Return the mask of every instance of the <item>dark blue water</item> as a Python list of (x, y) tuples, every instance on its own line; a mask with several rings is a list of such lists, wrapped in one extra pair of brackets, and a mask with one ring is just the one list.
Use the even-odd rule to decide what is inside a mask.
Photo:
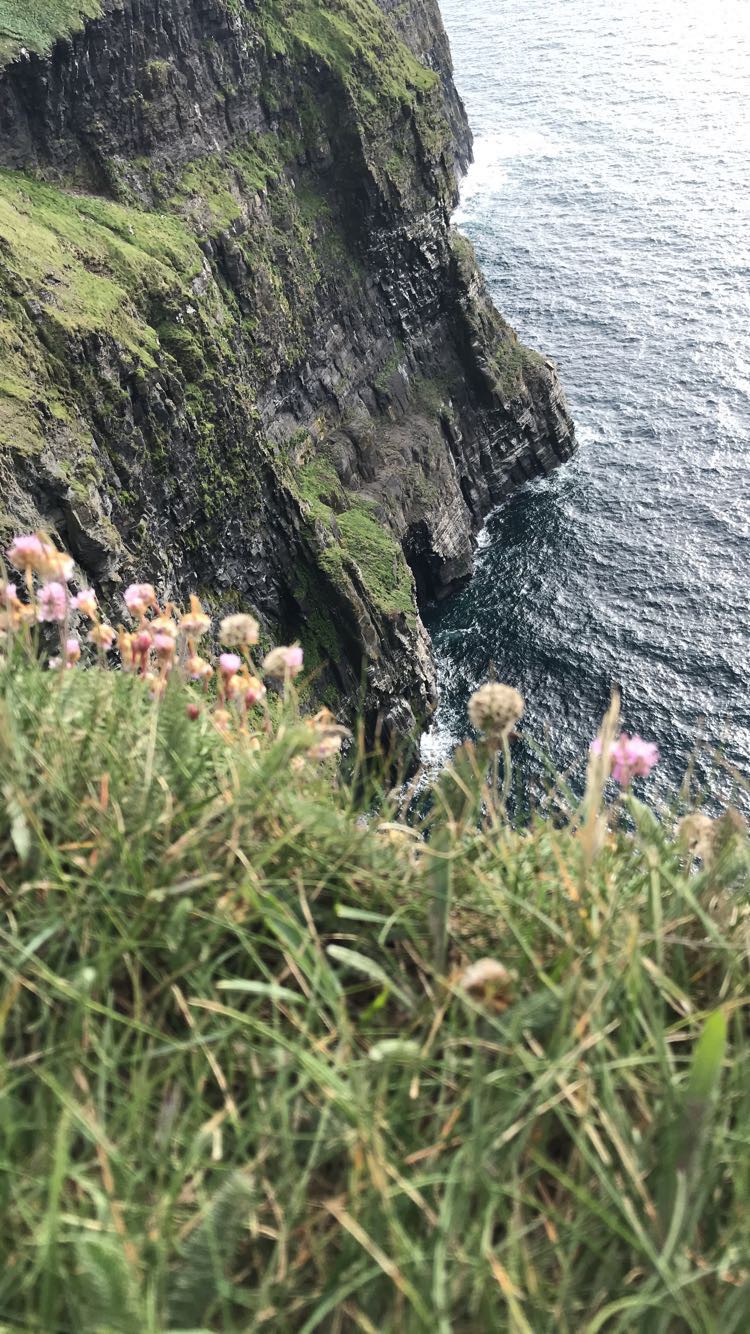
[(750, 4), (745, 0), (559, 0), (441, 0), (461, 89), (476, 136), (476, 154), (457, 221), (474, 242), (497, 304), (526, 341), (557, 360), (577, 426), (580, 454), (551, 479), (529, 485), (489, 519), (471, 585), (427, 617), (437, 647), (442, 695), (437, 729), (425, 746), (429, 758), (441, 758), (465, 731), (465, 701), (494, 660), (498, 677), (519, 687), (527, 699), (527, 729), (565, 765), (587, 750), (614, 680), (622, 683), (625, 726), (659, 742), (664, 758), (658, 781), (666, 791), (680, 779), (694, 746), (702, 738), (746, 774), (750, 752), (747, 676), (750, 621)]

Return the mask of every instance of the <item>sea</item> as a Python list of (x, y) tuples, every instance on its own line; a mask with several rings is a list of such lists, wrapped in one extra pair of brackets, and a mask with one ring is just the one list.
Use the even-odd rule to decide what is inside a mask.
[(662, 759), (648, 785), (652, 796), (669, 801), (688, 772), (706, 801), (738, 800), (737, 785), (749, 769), (750, 529), (750, 0), (441, 0), (460, 89), (475, 136), (475, 160), (466, 177), (455, 222), (474, 244), (494, 300), (524, 340), (558, 364), (581, 446), (576, 457), (552, 476), (526, 485), (490, 516), (480, 538), (474, 577), (460, 592), (425, 613), (438, 656), (440, 707), (422, 749), (426, 766), (440, 765), (467, 731), (466, 699), (489, 674), (519, 688), (526, 699), (524, 764), (537, 779), (549, 761), (565, 772), (579, 772), (615, 682), (621, 686), (623, 727), (658, 743)]

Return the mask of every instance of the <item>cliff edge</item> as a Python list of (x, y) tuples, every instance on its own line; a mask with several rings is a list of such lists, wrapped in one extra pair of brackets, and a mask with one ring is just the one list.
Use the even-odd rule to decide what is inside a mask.
[(436, 0), (40, 0), (29, 17), (21, 0), (0, 0), (0, 539), (20, 528), (55, 531), (106, 600), (133, 576), (157, 576), (165, 593), (196, 590), (213, 610), (253, 609), (276, 639), (301, 637), (321, 695), (354, 699), (364, 689), (368, 715), (400, 730), (431, 710), (434, 668), (417, 601), (444, 594), (471, 571), (474, 536), (488, 510), (514, 485), (570, 456), (573, 430), (553, 365), (523, 346), (491, 304), (468, 242), (449, 223), (457, 198), (456, 174), (470, 159), (471, 137), (452, 77), (450, 55)]

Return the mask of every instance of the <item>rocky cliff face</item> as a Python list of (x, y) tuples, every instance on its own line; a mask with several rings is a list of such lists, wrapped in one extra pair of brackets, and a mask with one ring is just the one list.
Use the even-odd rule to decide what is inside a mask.
[(448, 46), (435, 0), (102, 0), (80, 0), (89, 19), (51, 44), (18, 0), (19, 22), (0, 37), (0, 358), (0, 539), (19, 527), (55, 530), (106, 599), (131, 575), (158, 577), (166, 593), (197, 589), (216, 610), (252, 607), (275, 636), (302, 638), (321, 693), (354, 699), (364, 689), (371, 721), (380, 713), (400, 729), (428, 711), (435, 691), (429, 645), (419, 617), (417, 600), (444, 594), (471, 570), (474, 536), (489, 508), (522, 479), (550, 469), (572, 451), (572, 430), (554, 368), (521, 344), (490, 303), (468, 242), (450, 228), (457, 172), (470, 156), (470, 133), (452, 79)]

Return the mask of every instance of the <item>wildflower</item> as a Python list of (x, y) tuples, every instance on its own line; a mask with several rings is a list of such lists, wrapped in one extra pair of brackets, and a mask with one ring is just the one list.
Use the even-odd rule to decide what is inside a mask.
[(117, 645), (123, 666), (127, 669), (132, 668), (134, 661), (134, 652), (133, 647), (134, 635), (121, 629), (117, 639)]
[(152, 634), (164, 634), (169, 636), (174, 644), (176, 644), (179, 632), (179, 628), (170, 615), (161, 615), (154, 618), (149, 624), (148, 628)]
[(270, 651), (263, 661), (262, 667), (264, 674), (272, 678), (283, 680), (296, 677), (302, 669), (303, 663), (303, 651), (301, 647), (295, 645), (277, 647)]
[(342, 736), (335, 733), (327, 733), (313, 746), (307, 752), (308, 758), (314, 760), (323, 761), (333, 757), (340, 753), (342, 746)]
[(243, 692), (245, 687), (245, 683), (242, 677), (236, 674), (227, 677), (225, 686), (227, 696), (231, 699), (238, 699)]
[(132, 650), (135, 656), (144, 657), (148, 654), (152, 647), (154, 642), (149, 629), (143, 628), (131, 637)]
[(189, 676), (194, 680), (208, 680), (213, 674), (213, 668), (209, 662), (197, 655), (191, 655), (186, 662), (186, 670)]
[(57, 581), (44, 584), (39, 591), (37, 617), (40, 622), (64, 622), (68, 609), (68, 598), (66, 586)]
[(259, 637), (259, 626), (255, 618), (247, 614), (239, 613), (223, 618), (220, 627), (220, 639), (222, 644), (229, 647), (245, 647), (257, 644)]
[(7, 583), (4, 585), (0, 586), (0, 601), (7, 607), (14, 608), (19, 601), (16, 584)]
[(468, 712), (471, 723), (479, 731), (483, 731), (491, 743), (501, 743), (521, 717), (524, 710), (524, 699), (515, 688), (503, 684), (491, 682), (482, 686), (471, 696), (468, 706)]
[(200, 716), (201, 709), (194, 703), (189, 703), (186, 707), (186, 716), (191, 721), (196, 721)]
[(266, 689), (262, 682), (255, 676), (250, 676), (245, 683), (245, 707), (248, 709), (255, 706), (266, 694)]
[(128, 611), (135, 617), (142, 617), (150, 606), (154, 605), (156, 600), (155, 589), (151, 584), (132, 584), (125, 590), (124, 599)]
[(93, 626), (88, 636), (89, 641), (102, 651), (106, 651), (111, 648), (117, 636), (115, 631), (109, 624), (103, 623)]
[(214, 712), (213, 717), (215, 724), (220, 731), (224, 731), (228, 730), (231, 720), (231, 714), (225, 709), (216, 709)]
[(42, 542), (42, 556), (38, 567), (40, 571), (47, 580), (57, 580), (68, 581), (72, 578), (74, 571), (74, 561), (67, 553), (57, 550), (51, 543)]
[(157, 654), (163, 661), (167, 661), (171, 659), (175, 652), (175, 640), (171, 635), (163, 630), (161, 630), (153, 636), (153, 646)]
[(78, 662), (81, 656), (81, 645), (76, 637), (67, 638), (65, 651), (67, 664), (71, 666)]
[(7, 557), (11, 564), (20, 570), (36, 570), (40, 568), (44, 555), (44, 545), (38, 536), (30, 534), (16, 537), (7, 551)]
[(56, 656), (49, 659), (48, 666), (49, 670), (55, 671), (61, 669), (63, 665), (61, 656)]
[(239, 671), (242, 665), (242, 660), (238, 655), (230, 653), (225, 653), (220, 655), (219, 660), (219, 666), (222, 674), (225, 678), (229, 679)]
[[(659, 751), (654, 743), (645, 741), (637, 735), (630, 736), (623, 734), (611, 745), (609, 758), (612, 777), (622, 788), (627, 787), (634, 776), (647, 776), (659, 760)], [(602, 751), (601, 739), (597, 737), (591, 744), (592, 754), (601, 755)]]
[(188, 637), (192, 639), (201, 638), (210, 628), (211, 623), (210, 618), (202, 609), (201, 602), (192, 594), (190, 600), (191, 607), (190, 611), (182, 616), (180, 623), (180, 630)]
[(154, 700), (160, 699), (165, 692), (167, 683), (166, 678), (162, 676), (156, 676), (153, 672), (145, 673), (144, 679), (148, 686), (149, 693)]
[(470, 995), (497, 1010), (506, 1009), (509, 1002), (509, 994), (513, 979), (508, 970), (497, 960), (490, 958), (482, 958), (465, 968), (457, 981), (459, 986)]
[(84, 589), (72, 599), (71, 604), (72, 609), (78, 611), (84, 616), (90, 619), (95, 619), (97, 612), (97, 600), (96, 595), (92, 589)]
[(712, 862), (714, 854), (713, 842), (714, 838), (714, 820), (701, 812), (694, 812), (680, 820), (677, 830), (678, 836), (693, 856), (699, 858), (708, 866)]

